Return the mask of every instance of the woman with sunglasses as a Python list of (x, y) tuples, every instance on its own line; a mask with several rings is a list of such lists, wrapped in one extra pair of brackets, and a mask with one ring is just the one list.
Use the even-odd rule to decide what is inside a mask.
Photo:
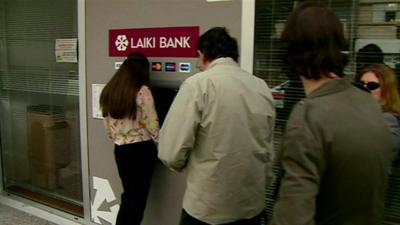
[(358, 86), (362, 86), (371, 93), (374, 98), (381, 104), (385, 119), (391, 130), (396, 139), (396, 150), (393, 154), (393, 161), (400, 151), (400, 98), (398, 90), (398, 81), (394, 72), (392, 69), (384, 64), (372, 64), (361, 70), (356, 76), (356, 81), (358, 84)]

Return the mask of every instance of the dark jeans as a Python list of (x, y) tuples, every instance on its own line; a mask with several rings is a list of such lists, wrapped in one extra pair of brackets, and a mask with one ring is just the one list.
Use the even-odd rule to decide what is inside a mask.
[[(210, 224), (203, 222), (191, 216), (184, 210), (182, 210), (180, 225), (210, 225)], [(248, 219), (244, 219), (236, 221), (231, 223), (221, 224), (219, 225), (260, 225), (261, 223), (261, 219), (264, 212), (263, 212), (258, 215), (252, 218)]]
[(116, 225), (140, 225), (143, 215), (150, 187), (153, 172), (156, 160), (157, 160), (157, 153), (156, 146), (152, 140), (124, 145), (115, 145), (115, 150), (114, 152), (120, 178), (121, 178), (123, 188), (123, 192), (121, 196), (121, 202), (119, 211), (117, 216)]

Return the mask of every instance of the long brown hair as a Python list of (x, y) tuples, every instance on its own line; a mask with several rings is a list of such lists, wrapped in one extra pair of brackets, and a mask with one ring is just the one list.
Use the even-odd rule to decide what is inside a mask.
[(398, 90), (398, 81), (394, 72), (392, 69), (384, 64), (371, 64), (362, 70), (356, 76), (356, 80), (360, 80), (363, 75), (368, 72), (373, 72), (378, 79), (380, 83), (381, 93), (383, 103), (382, 107), (384, 112), (390, 112), (395, 113), (399, 118), (400, 114), (400, 96)]
[(149, 62), (145, 55), (139, 52), (134, 52), (130, 54), (103, 89), (100, 98), (100, 106), (102, 111), (103, 117), (110, 116), (116, 119), (123, 119), (125, 118), (136, 119), (136, 96), (142, 85), (149, 85)]

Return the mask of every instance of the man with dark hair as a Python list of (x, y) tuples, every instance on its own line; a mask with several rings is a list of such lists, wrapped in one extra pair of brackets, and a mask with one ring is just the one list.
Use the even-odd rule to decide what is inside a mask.
[(215, 27), (203, 34), (199, 39), (198, 48), (200, 56), (199, 66), (203, 71), (185, 80), (180, 89), (168, 113), (161, 130), (159, 141), (159, 158), (169, 167), (176, 171), (184, 170), (187, 174), (187, 185), (183, 202), (183, 210), (180, 225), (189, 225), (225, 224), (230, 225), (260, 224), (265, 205), (265, 187), (271, 164), (273, 152), (273, 131), (275, 115), (273, 98), (265, 81), (256, 77), (241, 69), (237, 64), (238, 56), (238, 46), (236, 40), (229, 35), (225, 28)]
[(307, 97), (297, 103), (290, 116), (283, 139), (281, 156), (282, 178), (272, 220), (272, 225), (373, 225), (382, 224), (385, 195), (392, 148), (394, 143), (389, 130), (383, 118), (380, 107), (369, 94), (351, 85), (350, 81), (343, 78), (343, 70), (346, 60), (342, 52), (345, 45), (342, 25), (336, 15), (324, 5), (317, 3), (303, 3), (298, 6), (289, 17), (281, 37), (287, 44), (287, 52), (288, 62), (296, 75), (300, 77)]
[(356, 54), (356, 74), (357, 74), (363, 69), (368, 66), (372, 64), (379, 64), (379, 63), (383, 64), (384, 62), (384, 56), (382, 51), (380, 47), (375, 44), (369, 44), (365, 46), (361, 48), (360, 48)]

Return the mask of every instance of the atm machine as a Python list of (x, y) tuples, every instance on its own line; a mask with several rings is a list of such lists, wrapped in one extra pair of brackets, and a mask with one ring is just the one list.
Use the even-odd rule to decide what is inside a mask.
[[(115, 68), (124, 60), (129, 51), (138, 50), (144, 53), (148, 56), (151, 66), (151, 86), (161, 124), (182, 82), (186, 79), (199, 71), (197, 67), (198, 59), (196, 46), (199, 35), (211, 28), (217, 26), (225, 26), (232, 36), (241, 44), (243, 4), (253, 1), (230, 0), (217, 1), (213, 0), (133, 0), (118, 0), (111, 3), (107, 0), (86, 0), (86, 71), (88, 119), (88, 154), (90, 214), (91, 221), (96, 224), (114, 224), (119, 205), (119, 198), (122, 188), (115, 163), (113, 152), (113, 144), (106, 137), (101, 119), (94, 118), (91, 112), (96, 104), (95, 92), (90, 91), (94, 84), (105, 84), (115, 72)], [(155, 169), (142, 225), (167, 225), (178, 224), (182, 208), (182, 200), (186, 181), (185, 174), (173, 172), (159, 162)]]

